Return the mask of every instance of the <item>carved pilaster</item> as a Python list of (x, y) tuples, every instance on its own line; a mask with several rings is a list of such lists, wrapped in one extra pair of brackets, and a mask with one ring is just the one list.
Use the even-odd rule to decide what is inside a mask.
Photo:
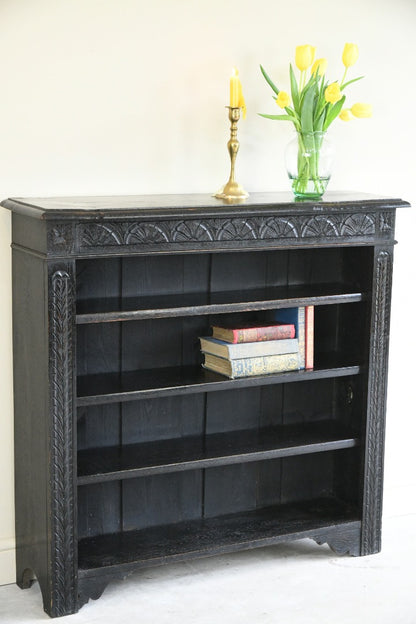
[(74, 318), (74, 283), (70, 264), (57, 268), (50, 273), (49, 321), (50, 325), (49, 367), (50, 377), (50, 473), (51, 541), (50, 561), (51, 571), (51, 595), (50, 616), (60, 616), (76, 612), (76, 575), (77, 565), (76, 556), (75, 519), (74, 476), (73, 414), (74, 398), (73, 392)]
[(368, 394), (369, 400), (367, 414), (367, 442), (365, 455), (361, 551), (362, 555), (379, 552), (381, 547), (381, 529), (384, 447), (388, 352), (393, 253), (391, 249), (376, 249), (374, 261), (374, 272), (373, 303), (371, 323), (371, 337), (369, 359), (369, 367)]

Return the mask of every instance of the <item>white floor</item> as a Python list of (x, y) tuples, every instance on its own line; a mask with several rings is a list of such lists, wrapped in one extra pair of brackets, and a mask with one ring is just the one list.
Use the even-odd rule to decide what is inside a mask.
[[(140, 624), (247, 624), (347, 624), (416, 624), (416, 514), (383, 518), (383, 547), (381, 553), (362, 558), (334, 555), (327, 546), (319, 546), (309, 539), (283, 545), (142, 571), (125, 580), (112, 582), (98, 601), (91, 601), (76, 614), (56, 620), (73, 624), (112, 624), (136, 622)], [(15, 624), (45, 622), (49, 619), (42, 609), (39, 587), (35, 583), (30, 589), (22, 591), (15, 585), (0, 586), (0, 624)]]

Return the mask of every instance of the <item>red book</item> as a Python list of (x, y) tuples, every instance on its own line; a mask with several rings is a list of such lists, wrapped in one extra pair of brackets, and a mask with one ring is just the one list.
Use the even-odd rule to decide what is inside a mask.
[(273, 325), (267, 324), (258, 324), (232, 328), (213, 326), (213, 338), (234, 344), (239, 343), (253, 342), (295, 338), (295, 328), (294, 324), (278, 323)]
[(306, 306), (305, 309), (305, 369), (312, 369), (314, 366), (314, 306)]

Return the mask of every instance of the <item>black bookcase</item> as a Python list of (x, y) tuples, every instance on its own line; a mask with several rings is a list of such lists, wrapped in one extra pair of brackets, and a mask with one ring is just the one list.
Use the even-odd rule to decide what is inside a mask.
[[(366, 555), (380, 550), (385, 404), (395, 209), (408, 204), (400, 200), (353, 194), (329, 194), (320, 202), (294, 202), (282, 194), (256, 194), (241, 205), (224, 205), (208, 196), (12, 199), (1, 204), (13, 211), (13, 272), (17, 584), (26, 588), (36, 576), (41, 586), (46, 612), (55, 617), (76, 612), (89, 598), (97, 598), (111, 579), (124, 577), (138, 568), (309, 537), (341, 554)], [(202, 368), (198, 339), (217, 321), (269, 321), (278, 308), (314, 305), (314, 369), (231, 380)]]

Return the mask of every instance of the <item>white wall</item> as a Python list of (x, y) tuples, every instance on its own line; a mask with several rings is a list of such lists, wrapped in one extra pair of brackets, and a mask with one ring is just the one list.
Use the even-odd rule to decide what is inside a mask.
[[(358, 43), (361, 57), (350, 75), (366, 74), (366, 79), (349, 88), (350, 101), (372, 101), (374, 118), (346, 123), (337, 120), (329, 131), (338, 155), (331, 190), (355, 190), (398, 196), (413, 202), (415, 193), (414, 36), (416, 9), (415, 0), (351, 0), (341, 3), (330, 0), (279, 0), (15, 0), (0, 0), (0, 197), (78, 194), (127, 194), (193, 192), (211, 193), (226, 181), (228, 173), (226, 104), (231, 66), (239, 67), (248, 109), (247, 121), (240, 123), (239, 181), (250, 191), (289, 189), (281, 156), (292, 131), (287, 124), (260, 119), (256, 112), (274, 112), (274, 105), (258, 67), (261, 62), (282, 87), (288, 87), (288, 66), (297, 44), (310, 43), (318, 46), (318, 55), (330, 58), (330, 75), (339, 79), (342, 71), (340, 56), (345, 41)], [(411, 360), (416, 347), (411, 317), (415, 256), (411, 238), (416, 226), (413, 209), (398, 214), (391, 347), (387, 438), (385, 511), (392, 514), (410, 511), (403, 486), (415, 485), (412, 439), (416, 433)], [(13, 582), (13, 510), (10, 237), (10, 214), (0, 209), (0, 330), (0, 400), (0, 583)]]

